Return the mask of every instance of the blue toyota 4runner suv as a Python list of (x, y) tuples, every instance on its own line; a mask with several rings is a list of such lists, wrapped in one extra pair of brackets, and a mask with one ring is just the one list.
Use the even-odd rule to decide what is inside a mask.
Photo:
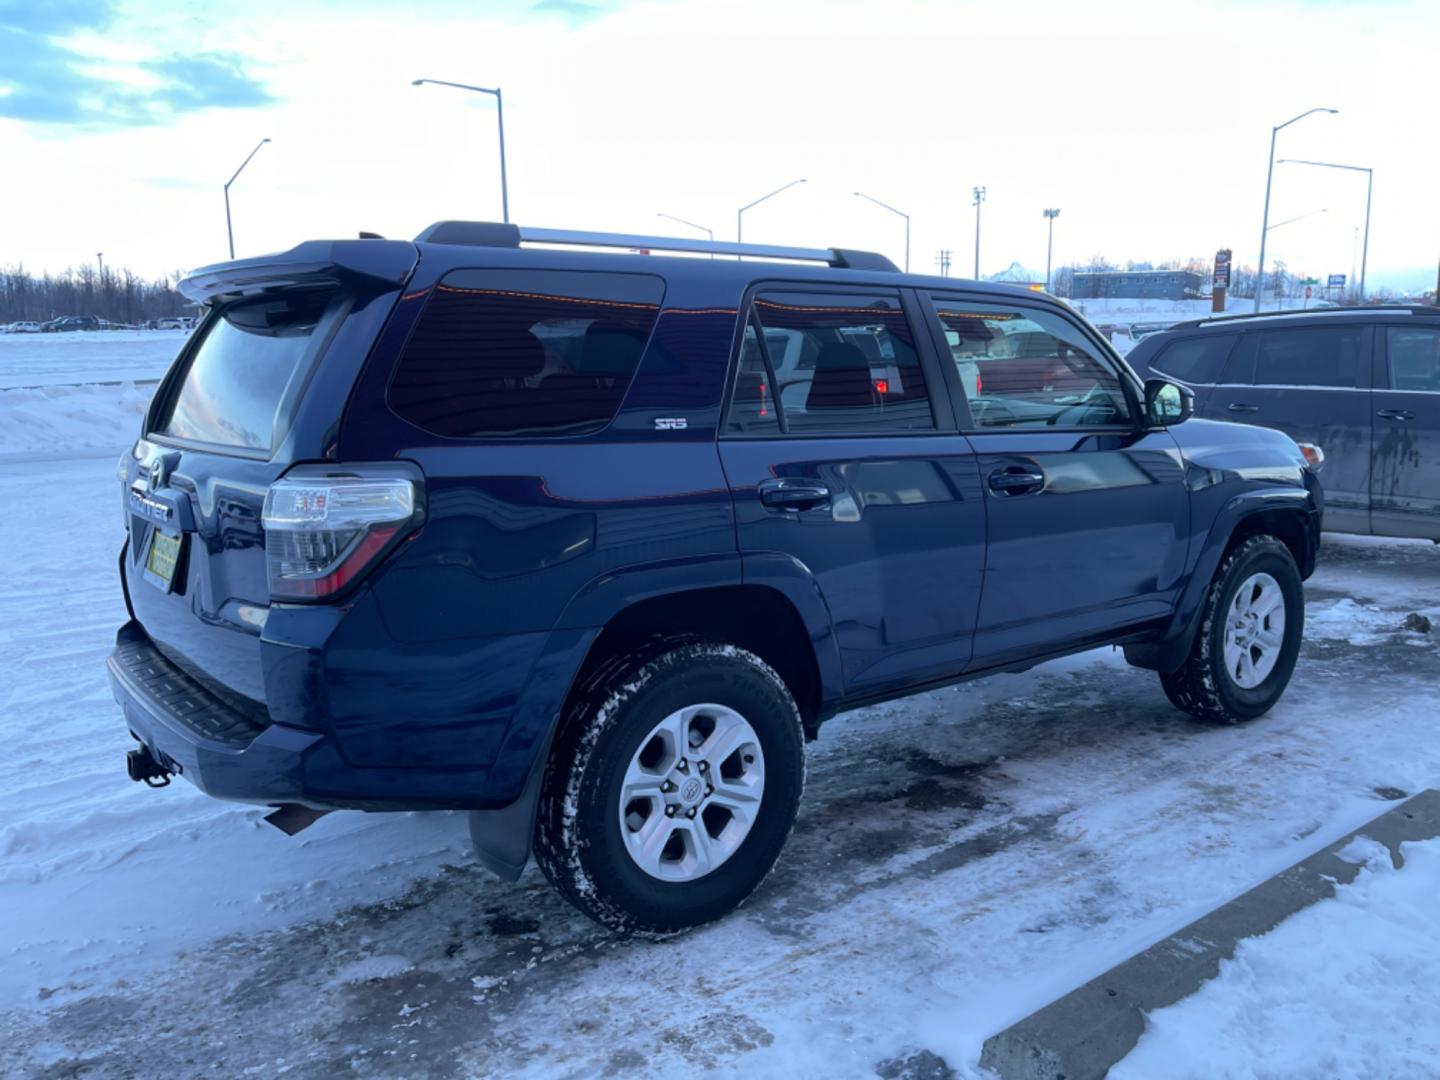
[[(901, 274), (887, 259), (863, 252), (757, 247), (445, 221), (410, 242), (369, 239), (305, 243), (288, 252), (200, 269), (181, 288), (209, 311), (157, 389), (140, 439), (119, 465), (127, 538), (119, 565), (131, 619), (119, 632), (108, 670), (131, 735), (130, 776), (159, 786), (179, 774), (214, 796), (275, 806), (274, 822), (292, 832), (327, 810), (469, 809), (480, 860), (513, 880), (533, 853), (553, 885), (578, 908), (612, 928), (663, 935), (717, 918), (744, 900), (773, 866), (795, 819), (805, 776), (804, 743), (836, 712), (1106, 644), (1122, 644), (1131, 663), (1157, 671), (1172, 702), (1200, 719), (1232, 723), (1264, 714), (1285, 690), (1301, 643), (1304, 580), (1314, 567), (1323, 503), (1316, 475), (1296, 443), (1272, 430), (1190, 419), (1190, 391), (1159, 379), (1142, 385), (1106, 342), (1062, 304), (1028, 290)], [(745, 257), (647, 257), (603, 247)]]

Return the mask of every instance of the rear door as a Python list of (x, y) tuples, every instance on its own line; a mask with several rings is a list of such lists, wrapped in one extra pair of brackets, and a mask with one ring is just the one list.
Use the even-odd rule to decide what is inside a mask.
[(352, 379), (396, 293), (363, 294), (318, 280), (314, 285), (272, 291), (261, 297), (219, 304), (189, 342), (158, 389), (147, 416), (146, 433), (127, 463), (124, 490), (127, 544), (122, 567), (133, 613), (152, 640), (237, 706), (264, 701), (260, 641), (269, 611), (269, 585), (261, 517), (267, 488), (296, 460), (324, 458), (326, 433), (338, 420)]
[(1440, 323), (1401, 322), (1377, 325), (1376, 379), (1373, 395), (1375, 436), (1371, 485), (1371, 518), (1375, 534), (1440, 539)]
[[(855, 698), (958, 674), (968, 662), (981, 585), (985, 524), (974, 453), (955, 427), (934, 355), (916, 338), (917, 310), (913, 293), (892, 288), (840, 289), (778, 283), (754, 289), (747, 298), (739, 364), (719, 451), (735, 502), (739, 546), (749, 568), (772, 560), (808, 571), (829, 610), (838, 643), (847, 697)], [(873, 342), (883, 362), (878, 375), (874, 355), (855, 341)]]
[(985, 581), (978, 618), (972, 667), (987, 667), (1112, 636), (1118, 631), (1169, 617), (1182, 579), (1189, 532), (1189, 500), (1178, 446), (1167, 432), (1147, 430), (1136, 422), (1140, 402), (1129, 378), (1087, 328), (1051, 306), (960, 292), (931, 294), (940, 329), (955, 357), (954, 386), (959, 397), (969, 363), (980, 367), (980, 389), (969, 397), (968, 438), (976, 453), (988, 522)]
[(1205, 415), (1278, 429), (1295, 440), (1318, 444), (1327, 456), (1322, 477), (1325, 492), (1327, 528), (1356, 533), (1369, 533), (1372, 420), (1370, 385), (1371, 327), (1348, 319), (1344, 323), (1247, 330), (1230, 356), (1222, 382), (1209, 396)]
[(1210, 399), (1215, 386), (1238, 339), (1238, 334), (1198, 329), (1189, 335), (1171, 339), (1163, 338), (1143, 346), (1145, 359), (1143, 363), (1137, 362), (1139, 358), (1133, 353), (1126, 358), (1142, 378), (1160, 377), (1185, 385), (1195, 393), (1195, 414), (1210, 417)]

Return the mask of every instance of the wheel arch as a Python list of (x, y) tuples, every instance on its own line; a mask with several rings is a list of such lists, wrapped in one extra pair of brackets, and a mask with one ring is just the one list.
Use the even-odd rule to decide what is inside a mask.
[(1319, 520), (1310, 492), (1296, 488), (1254, 490), (1233, 496), (1216, 516), (1202, 546), (1169, 628), (1158, 640), (1124, 646), (1126, 659), (1131, 665), (1161, 672), (1174, 672), (1184, 663), (1199, 627), (1204, 598), (1220, 564), (1232, 550), (1255, 535), (1273, 535), (1288, 547), (1304, 580), (1313, 572), (1319, 545)]

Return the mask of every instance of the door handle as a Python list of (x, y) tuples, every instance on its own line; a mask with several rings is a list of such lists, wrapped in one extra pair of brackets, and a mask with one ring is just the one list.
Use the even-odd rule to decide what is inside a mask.
[(761, 503), (768, 508), (786, 511), (799, 511), (828, 505), (831, 497), (830, 489), (824, 483), (784, 479), (767, 479), (757, 485)]
[(1255, 413), (1260, 411), (1259, 406), (1246, 403), (1232, 403), (1227, 408), (1228, 411), (1235, 413)]
[(1415, 414), (1409, 410), (1394, 408), (1387, 408), (1378, 410), (1377, 415), (1382, 418), (1394, 420), (1414, 420)]
[(1020, 466), (1009, 466), (992, 472), (988, 475), (988, 485), (993, 492), (1000, 495), (1012, 496), (1036, 493), (1043, 489), (1045, 482), (1045, 474)]

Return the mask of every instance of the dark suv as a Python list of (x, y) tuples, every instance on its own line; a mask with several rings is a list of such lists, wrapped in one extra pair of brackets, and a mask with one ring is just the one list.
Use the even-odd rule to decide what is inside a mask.
[(1326, 459), (1327, 529), (1352, 533), (1425, 538), (1440, 542), (1440, 307), (1373, 306), (1360, 308), (1281, 312), (1190, 321), (1142, 341), (1127, 357), (1136, 371), (1182, 383), (1194, 390), (1197, 415), (1272, 427), (1320, 447)]
[[(274, 823), (293, 832), (327, 809), (468, 808), (481, 861), (513, 880), (533, 850), (545, 874), (578, 908), (615, 929), (666, 934), (718, 917), (746, 898), (773, 865), (794, 821), (805, 776), (803, 745), (836, 712), (1106, 644), (1122, 644), (1131, 663), (1156, 670), (1173, 703), (1201, 719), (1231, 723), (1261, 715), (1279, 699), (1294, 666), (1322, 516), (1318, 480), (1294, 441), (1263, 428), (1190, 421), (1190, 392), (1167, 382), (1140, 383), (1102, 338), (1063, 305), (1027, 290), (900, 274), (887, 259), (863, 252), (759, 247), (445, 222), (410, 243), (375, 239), (305, 243), (290, 252), (197, 270), (181, 288), (209, 311), (157, 389), (140, 439), (118, 467), (128, 539), (119, 560), (130, 616), (108, 668), (131, 733), (130, 775), (158, 786), (177, 773), (213, 795), (275, 806)], [(645, 257), (600, 247), (743, 257)]]

